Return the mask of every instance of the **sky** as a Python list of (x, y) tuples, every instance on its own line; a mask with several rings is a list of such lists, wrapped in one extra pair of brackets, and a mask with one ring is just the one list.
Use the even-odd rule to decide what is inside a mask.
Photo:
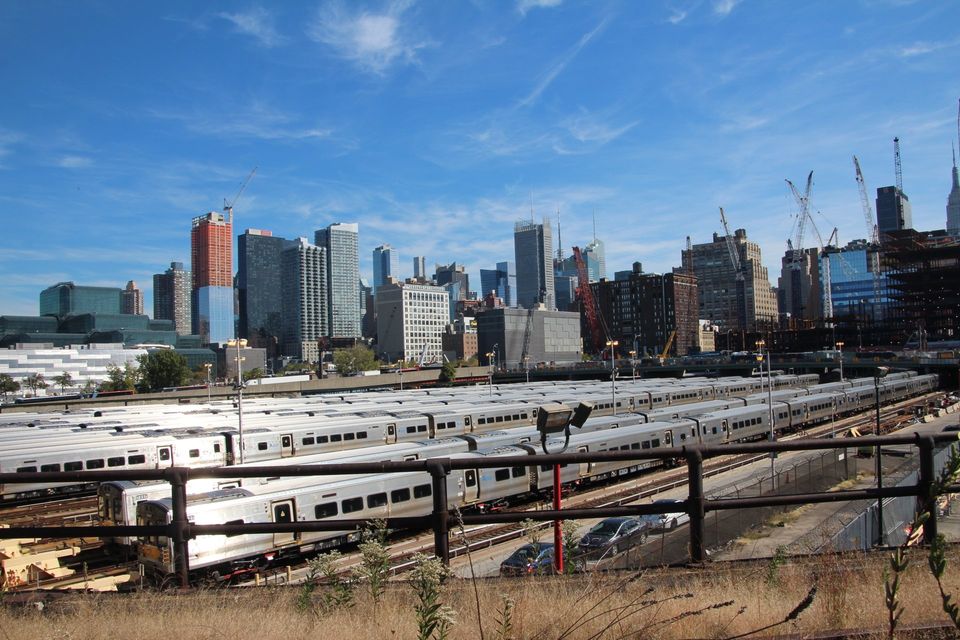
[(58, 282), (122, 287), (132, 279), (145, 291), (147, 313), (152, 315), (152, 277), (177, 260), (188, 265), (191, 218), (223, 207), (255, 166), (258, 170), (235, 206), (234, 235), (255, 227), (287, 238), (306, 237), (334, 222), (360, 223), (361, 276), (372, 280), (372, 248), (388, 242), (400, 252), (401, 277), (412, 276), (412, 256), (425, 255), (428, 264), (465, 263), (474, 291), (479, 287), (479, 270), (514, 258), (513, 223), (549, 216), (555, 228), (558, 211), (564, 252), (591, 242), (593, 218), (607, 253), (607, 276), (640, 260), (645, 271), (662, 272), (677, 266), (688, 235), (699, 244), (722, 232), (718, 209), (760, 245), (774, 286), (797, 208), (784, 179), (801, 186), (814, 171), (810, 206), (825, 241), (835, 226), (841, 243), (867, 236), (851, 156), (858, 155), (870, 193), (894, 182), (893, 137), (901, 140), (903, 179), (917, 229), (943, 229), (960, 92), (960, 2), (895, 0), (655, 0), (643, 1), (493, 0), (417, 2), (161, 2), (6, 0), (0, 6), (0, 315), (34, 315), (41, 290)]

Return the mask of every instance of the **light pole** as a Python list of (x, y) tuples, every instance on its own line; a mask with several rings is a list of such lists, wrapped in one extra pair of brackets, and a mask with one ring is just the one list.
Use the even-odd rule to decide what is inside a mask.
[(247, 339), (238, 338), (227, 341), (228, 347), (236, 347), (237, 353), (236, 357), (237, 369), (236, 388), (238, 396), (238, 420), (239, 442), (239, 454), (240, 464), (244, 463), (243, 421), (242, 396), (244, 385), (242, 374), (242, 364), (241, 349), (247, 346)]
[(836, 341), (836, 347), (839, 351), (840, 369), (840, 380), (842, 383), (844, 379), (843, 366), (843, 354), (842, 349), (845, 343), (842, 341)]
[(488, 375), (489, 383), (489, 394), (492, 398), (493, 393), (492, 388), (493, 366), (493, 359), (495, 355), (494, 352), (488, 352), (485, 354), (488, 359), (489, 371)]
[[(774, 415), (772, 403), (772, 377), (771, 362), (769, 350), (767, 350), (766, 356), (767, 368), (768, 418), (770, 426), (768, 438), (770, 442), (775, 442), (775, 432)], [(766, 342), (762, 338), (756, 342), (760, 352), (760, 362), (761, 384), (763, 386), (763, 369), (764, 359), (763, 348)], [(775, 464), (776, 452), (770, 452), (771, 470), (771, 482), (775, 484)]]
[(526, 382), (528, 385), (530, 381), (529, 360), (529, 356), (524, 356), (524, 364), (526, 376)]
[(632, 377), (632, 381), (635, 382), (636, 380), (636, 365), (635, 361), (637, 353), (637, 350), (631, 350), (629, 353), (631, 360)]
[(212, 363), (204, 363), (203, 366), (206, 371), (206, 375), (208, 396), (208, 405), (211, 401), (211, 375)]
[[(880, 437), (880, 390), (879, 383), (881, 378), (885, 377), (889, 369), (886, 367), (877, 367), (874, 377), (875, 387), (875, 435)], [(883, 513), (883, 497), (878, 495), (877, 506), (878, 530), (878, 544), (881, 545), (885, 544), (885, 537)], [(882, 453), (880, 444), (877, 444), (875, 454), (875, 472), (877, 483), (878, 493), (882, 488), (882, 468), (881, 459)]]
[(615, 378), (616, 378), (615, 352), (616, 348), (619, 344), (619, 342), (615, 340), (608, 340), (605, 345), (610, 348), (611, 360), (611, 372), (612, 394), (612, 414), (615, 418), (616, 414), (617, 416)]

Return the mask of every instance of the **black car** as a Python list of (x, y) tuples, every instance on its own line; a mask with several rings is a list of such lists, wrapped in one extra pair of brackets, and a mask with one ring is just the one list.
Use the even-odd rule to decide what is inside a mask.
[(554, 543), (541, 543), (537, 544), (527, 544), (517, 549), (500, 564), (500, 576), (539, 575), (553, 573), (554, 553)]
[(579, 543), (578, 548), (580, 552), (586, 553), (601, 549), (609, 549), (611, 553), (615, 554), (643, 541), (646, 537), (649, 526), (643, 520), (632, 517), (613, 517), (603, 520), (589, 530), (583, 537)]

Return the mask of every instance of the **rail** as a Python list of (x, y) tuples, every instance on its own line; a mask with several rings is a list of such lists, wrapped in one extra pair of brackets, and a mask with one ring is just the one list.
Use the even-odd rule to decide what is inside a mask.
[[(248, 478), (422, 472), (431, 474), (433, 489), (433, 511), (425, 516), (387, 518), (387, 528), (433, 528), (435, 555), (447, 564), (450, 558), (449, 528), (458, 521), (466, 525), (517, 522), (529, 519), (537, 521), (660, 514), (664, 508), (655, 504), (479, 514), (452, 514), (447, 507), (447, 476), (452, 470), (656, 459), (663, 460), (683, 459), (687, 467), (688, 499), (669, 508), (686, 511), (690, 517), (690, 561), (702, 565), (707, 559), (705, 544), (705, 514), (714, 511), (772, 506), (783, 506), (905, 496), (918, 497), (920, 509), (931, 514), (924, 526), (924, 542), (930, 544), (937, 536), (936, 498), (931, 491), (935, 478), (934, 453), (938, 443), (957, 443), (957, 434), (915, 435), (872, 436), (850, 439), (805, 439), (782, 442), (763, 442), (719, 445), (694, 445), (651, 451), (628, 451), (499, 457), (489, 460), (443, 458), (409, 461), (260, 467), (244, 469), (234, 467), (198, 469), (173, 467), (160, 470), (9, 473), (0, 473), (0, 483), (129, 480), (167, 480), (172, 486), (172, 522), (167, 525), (141, 526), (83, 526), (37, 527), (17, 526), (0, 528), (0, 539), (123, 536), (166, 536), (173, 540), (178, 581), (183, 588), (189, 585), (188, 540), (196, 536), (341, 531), (361, 528), (368, 523), (360, 518), (284, 523), (258, 523), (199, 525), (188, 522), (186, 482), (196, 478)], [(915, 485), (745, 498), (706, 498), (703, 485), (703, 460), (716, 456), (885, 446), (913, 445), (919, 448), (920, 472)], [(951, 493), (960, 492), (960, 484), (948, 487)]]

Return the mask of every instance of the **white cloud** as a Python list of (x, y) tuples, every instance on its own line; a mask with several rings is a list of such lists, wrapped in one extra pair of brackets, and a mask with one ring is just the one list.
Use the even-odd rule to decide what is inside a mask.
[(232, 23), (236, 32), (254, 37), (261, 46), (271, 48), (285, 43), (285, 38), (278, 33), (273, 24), (273, 16), (262, 7), (256, 7), (245, 13), (218, 13), (219, 17)]
[(61, 157), (56, 163), (60, 168), (77, 169), (86, 168), (92, 166), (93, 162), (89, 157), (77, 156), (70, 155)]
[(740, 0), (716, 0), (713, 4), (713, 10), (715, 14), (724, 17), (728, 16), (740, 2)]
[(312, 40), (334, 49), (339, 56), (356, 64), (364, 70), (382, 75), (394, 62), (415, 63), (418, 50), (429, 44), (425, 42), (414, 42), (401, 18), (409, 5), (404, 2), (392, 2), (384, 13), (353, 12), (338, 3), (330, 3), (321, 8), (316, 18), (306, 31)]
[(924, 55), (958, 45), (958, 41), (948, 42), (938, 42), (918, 41), (909, 46), (901, 47), (896, 53), (901, 57), (906, 58)]
[(576, 44), (555, 63), (537, 83), (530, 93), (520, 101), (518, 106), (525, 107), (535, 103), (541, 95), (560, 74), (564, 69), (595, 36), (604, 29), (610, 19), (605, 17), (595, 28), (582, 36)]
[(516, 6), (518, 12), (524, 15), (532, 9), (541, 8), (551, 8), (556, 7), (562, 4), (562, 0), (518, 0)]
[(672, 13), (667, 19), (668, 22), (675, 25), (680, 23), (684, 21), (688, 15), (688, 11), (679, 9), (673, 9)]
[(598, 143), (602, 145), (614, 140), (635, 127), (640, 121), (635, 121), (619, 126), (612, 126), (605, 121), (595, 117), (584, 111), (579, 115), (565, 121), (564, 125), (571, 136), (577, 141), (583, 143)]
[(332, 130), (324, 127), (299, 125), (296, 117), (259, 102), (254, 102), (251, 106), (232, 114), (220, 112), (213, 113), (198, 111), (188, 113), (155, 109), (149, 111), (154, 117), (182, 122), (191, 131), (202, 134), (227, 137), (241, 137), (265, 140), (312, 140), (330, 138)]

